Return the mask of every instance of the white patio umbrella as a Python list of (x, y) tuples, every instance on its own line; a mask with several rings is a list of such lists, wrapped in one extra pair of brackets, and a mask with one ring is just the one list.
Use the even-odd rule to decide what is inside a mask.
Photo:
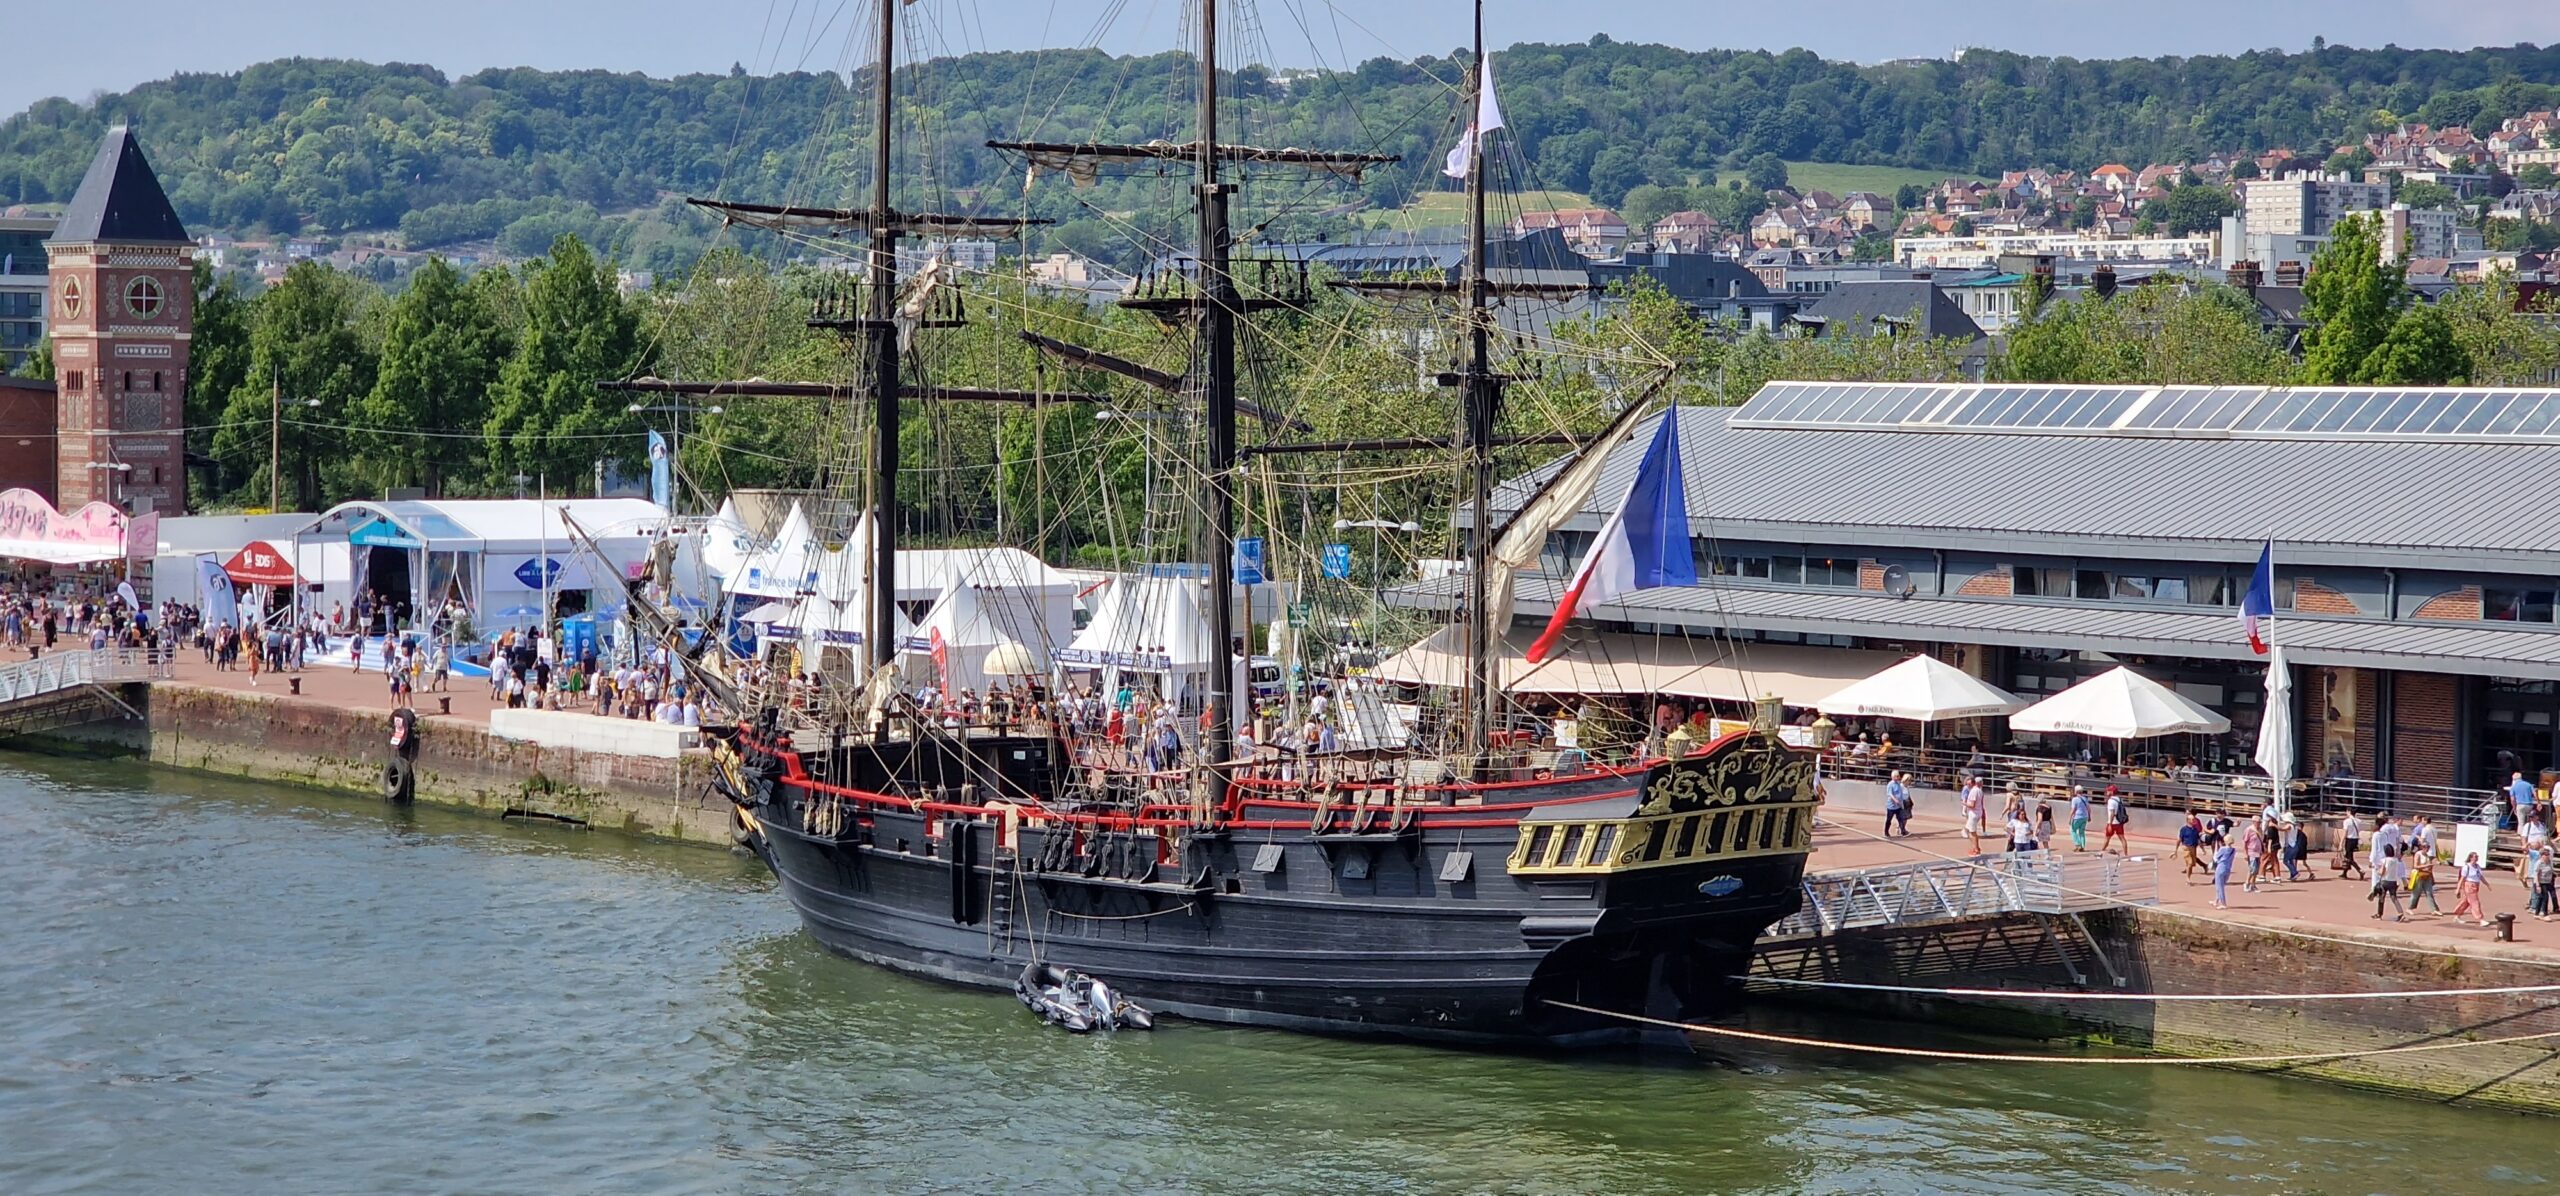
[(2289, 668), (2280, 645), (2271, 649), (2266, 680), (2266, 698), (2255, 756), (2256, 762), (2269, 773), (2272, 787), (2271, 805), (2280, 813), (2289, 807), (2290, 770), (2297, 751), (2292, 715), (2293, 703)]
[(2122, 740), (2178, 733), (2221, 733), (2230, 729), (2230, 720), (2129, 669), (2121, 666), (2085, 681), (2010, 716), (2010, 726), (2016, 730), (2035, 732), (2072, 732)]
[(1853, 683), (1814, 704), (1823, 714), (1897, 718), (1926, 722), (1948, 719), (2008, 714), (2026, 706), (2025, 701), (1924, 653)]

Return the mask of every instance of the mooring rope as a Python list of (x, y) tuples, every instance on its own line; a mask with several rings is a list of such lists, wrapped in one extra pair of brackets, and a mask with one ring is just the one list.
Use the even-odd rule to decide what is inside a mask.
[(2500, 995), (2560, 992), (2560, 985), (2523, 985), (2477, 988), (2376, 992), (2372, 991), (2289, 994), (2178, 994), (2060, 991), (1952, 987), (1937, 988), (1745, 975), (1737, 978), (1753, 983), (1911, 995), (2093, 1001), (2280, 1002)]
[[(2374, 950), (2462, 960), (2477, 960), (2484, 957), (2455, 951), (2340, 937), (2209, 915), (2176, 906), (2135, 906), (2159, 914), (2225, 927)], [(1886, 838), (1827, 817), (1817, 816), (1816, 822), (1876, 842), (1881, 842), (1927, 857), (2005, 876), (2002, 869), (1971, 859), (1946, 855)], [(2080, 889), (2054, 882), (2055, 890), (2126, 906), (2134, 906), (2120, 896)], [(2497, 960), (2547, 968), (2560, 968), (2560, 961), (2501, 955)]]
[(1782, 1045), (1929, 1060), (2008, 1063), (2153, 1066), (2257, 1065), (2316, 1062), (2502, 1045), (2560, 1038), (2560, 1030), (2479, 1040), (2415, 1044), (2360, 1050), (2278, 1055), (2189, 1058), (2150, 1056), (2029, 1055), (1934, 1050), (1825, 1040), (1674, 1021), (1550, 1000), (1549, 1006), (1668, 1029)]

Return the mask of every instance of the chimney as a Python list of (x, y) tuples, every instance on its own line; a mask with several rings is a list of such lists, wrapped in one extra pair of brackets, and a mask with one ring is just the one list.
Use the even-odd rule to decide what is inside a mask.
[(2227, 282), (2232, 286), (2241, 290), (2253, 292), (2263, 284), (2263, 274), (2259, 263), (2252, 261), (2243, 261), (2232, 264), (2227, 273)]
[(2111, 265), (2102, 263), (2096, 267), (2090, 276), (2090, 285), (2093, 292), (2100, 299), (2111, 299), (2116, 292), (2117, 286), (2116, 274)]
[(2275, 286), (2298, 287), (2304, 284), (2306, 273), (2306, 264), (2299, 261), (2286, 261), (2278, 263), (2275, 273)]

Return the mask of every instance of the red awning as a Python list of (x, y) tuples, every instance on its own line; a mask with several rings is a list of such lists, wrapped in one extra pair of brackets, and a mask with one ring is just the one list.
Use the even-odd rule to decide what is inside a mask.
[(269, 542), (253, 540), (224, 564), (224, 572), (238, 585), (260, 585), (275, 586), (296, 584), (298, 579), (287, 554)]

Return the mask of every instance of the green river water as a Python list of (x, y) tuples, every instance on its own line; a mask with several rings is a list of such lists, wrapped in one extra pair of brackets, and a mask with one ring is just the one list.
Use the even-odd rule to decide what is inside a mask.
[(1007, 995), (956, 991), (832, 958), (811, 945), (754, 861), (717, 852), (160, 772), (134, 765), (0, 756), (0, 1194), (100, 1193), (1433, 1192), (2549, 1192), (2560, 1188), (2560, 1121), (2399, 1101), (2307, 1083), (2184, 1068), (1873, 1066), (1789, 1058), (1730, 1068), (1661, 1060), (1528, 1058), (1171, 1024), (1150, 1035), (1075, 1037), (1041, 1027)]

